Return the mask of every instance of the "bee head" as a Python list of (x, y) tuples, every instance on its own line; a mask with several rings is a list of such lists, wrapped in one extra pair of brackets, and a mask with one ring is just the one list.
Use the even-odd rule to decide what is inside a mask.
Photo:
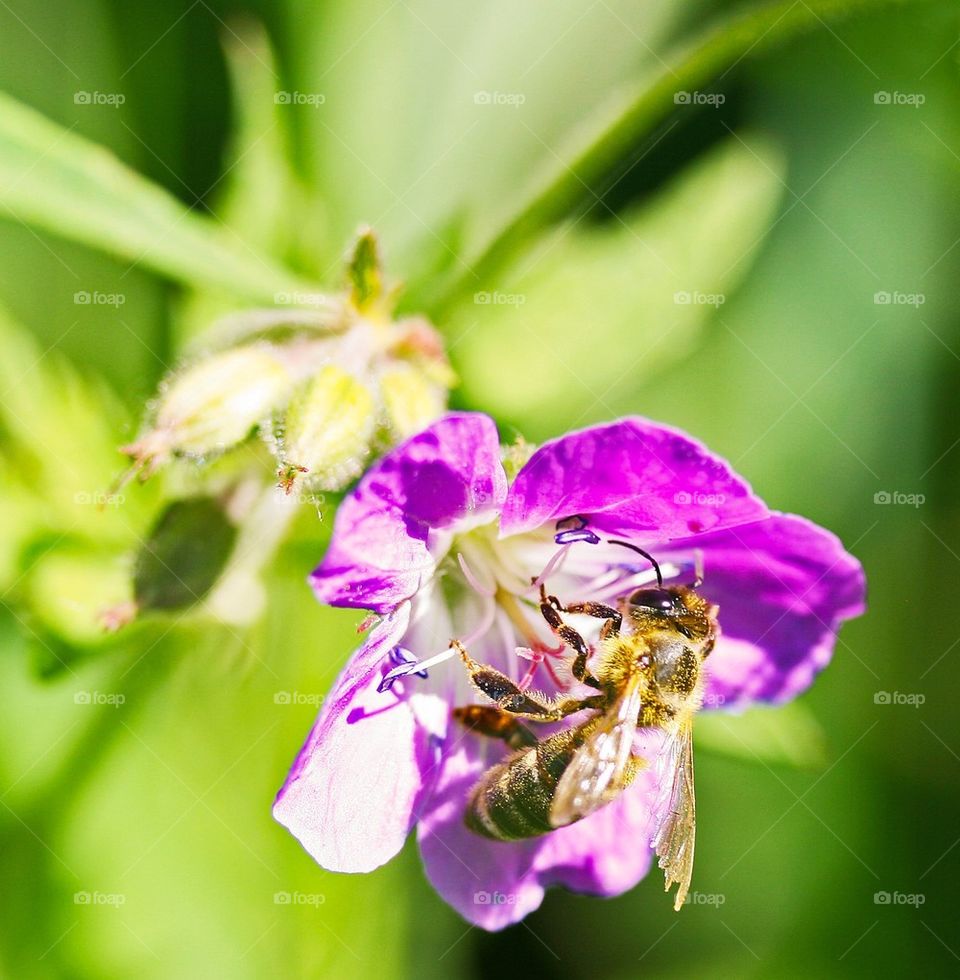
[(699, 641), (707, 639), (713, 629), (712, 619), (715, 611), (708, 601), (691, 588), (683, 586), (638, 589), (627, 598), (628, 609), (633, 620), (663, 629), (675, 631), (688, 639)]

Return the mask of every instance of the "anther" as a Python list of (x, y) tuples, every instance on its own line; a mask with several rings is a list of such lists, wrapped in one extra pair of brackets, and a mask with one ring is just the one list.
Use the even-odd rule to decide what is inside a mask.
[(557, 522), (556, 527), (555, 542), (559, 545), (567, 545), (582, 541), (597, 545), (601, 540), (598, 535), (588, 529), (588, 521), (580, 515), (576, 515)]

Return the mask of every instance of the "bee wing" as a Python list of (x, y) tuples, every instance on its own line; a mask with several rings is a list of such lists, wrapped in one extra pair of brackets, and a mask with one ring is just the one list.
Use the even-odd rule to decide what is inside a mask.
[(670, 777), (669, 792), (652, 844), (659, 859), (659, 867), (665, 872), (665, 890), (669, 890), (674, 883), (678, 885), (674, 907), (678, 911), (682, 907), (691, 882), (694, 857), (696, 819), (694, 781), (692, 721), (688, 719), (666, 738), (663, 749), (663, 772)]
[(550, 813), (550, 820), (554, 827), (562, 827), (591, 813), (617, 796), (626, 785), (625, 775), (628, 769), (641, 703), (641, 678), (638, 674), (629, 681), (622, 696), (597, 722), (575, 754), (558, 783)]

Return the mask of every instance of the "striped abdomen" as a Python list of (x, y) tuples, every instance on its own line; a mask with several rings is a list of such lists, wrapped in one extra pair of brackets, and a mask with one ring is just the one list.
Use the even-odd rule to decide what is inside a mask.
[(533, 747), (520, 750), (486, 772), (471, 794), (468, 802), (465, 819), (467, 826), (476, 833), (498, 840), (514, 840), (538, 836), (556, 828), (550, 823), (550, 812), (557, 784), (582, 742), (580, 726), (551, 735)]

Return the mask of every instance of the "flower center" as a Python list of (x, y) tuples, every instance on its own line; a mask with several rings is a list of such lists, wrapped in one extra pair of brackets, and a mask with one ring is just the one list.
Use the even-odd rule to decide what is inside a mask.
[[(568, 649), (548, 630), (540, 611), (540, 589), (547, 584), (570, 600), (610, 603), (655, 582), (698, 576), (699, 556), (671, 558), (660, 564), (646, 551), (627, 541), (600, 538), (585, 518), (577, 515), (558, 521), (552, 534), (541, 531), (504, 539), (498, 538), (495, 520), (455, 536), (438, 573), (457, 579), (452, 584), (480, 599), (481, 612), (474, 626), (458, 639), (467, 649), (484, 639), (499, 619), (503, 627), (506, 664), (512, 655), (530, 663), (518, 682), (522, 690), (528, 687), (542, 664), (559, 690), (570, 686), (557, 675), (552, 661), (567, 659)], [(406, 647), (396, 646), (389, 655), (390, 665), (377, 690), (389, 691), (398, 680), (412, 674), (425, 679), (428, 670), (452, 658), (457, 653), (451, 646), (421, 660)]]
[[(611, 602), (645, 586), (696, 574), (698, 560), (672, 558), (660, 564), (647, 552), (629, 542), (601, 538), (581, 515), (558, 521), (553, 533), (535, 532), (499, 540), (496, 520), (454, 537), (445, 562), (447, 574), (455, 574), (462, 588), (479, 596), (482, 611), (474, 627), (458, 640), (467, 649), (485, 638), (498, 620), (505, 624), (504, 646), (509, 632), (515, 642), (504, 653), (530, 662), (517, 684), (524, 690), (531, 684), (539, 666), (544, 665), (557, 689), (568, 688), (570, 683), (558, 677), (552, 661), (568, 658), (569, 650), (548, 628), (540, 611), (540, 589), (550, 581), (551, 589), (574, 601)], [(404, 647), (395, 647), (390, 656), (391, 667), (381, 680), (378, 691), (388, 691), (398, 680), (411, 674), (426, 678), (428, 670), (456, 656), (453, 645), (421, 660)]]

